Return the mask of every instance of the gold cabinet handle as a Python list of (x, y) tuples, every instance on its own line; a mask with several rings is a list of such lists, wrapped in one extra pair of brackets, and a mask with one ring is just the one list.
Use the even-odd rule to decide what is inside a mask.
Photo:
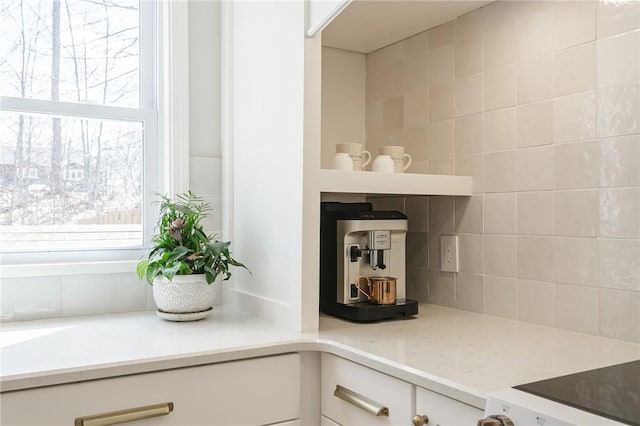
[(416, 426), (422, 426), (428, 424), (429, 422), (428, 416), (424, 415), (420, 415), (416, 414), (413, 418), (412, 421), (413, 425)]
[(174, 406), (172, 402), (158, 404), (116, 411), (75, 418), (74, 426), (107, 426), (127, 422), (166, 415), (170, 414), (173, 410)]
[(375, 416), (389, 416), (389, 408), (366, 397), (337, 384), (334, 392), (334, 396), (343, 400)]

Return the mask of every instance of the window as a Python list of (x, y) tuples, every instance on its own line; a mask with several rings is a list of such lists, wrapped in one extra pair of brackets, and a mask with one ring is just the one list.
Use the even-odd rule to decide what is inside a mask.
[(25, 252), (47, 252), (40, 259), (66, 252), (100, 252), (102, 261), (105, 254), (131, 250), (137, 254), (148, 238), (150, 197), (158, 188), (158, 142), (156, 18), (155, 1), (140, 0), (3, 0), (0, 16), (0, 96), (0, 247), (7, 259), (20, 259)]

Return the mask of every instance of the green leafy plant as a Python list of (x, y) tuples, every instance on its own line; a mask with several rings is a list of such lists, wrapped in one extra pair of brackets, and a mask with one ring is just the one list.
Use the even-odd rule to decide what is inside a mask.
[(152, 285), (154, 278), (161, 275), (170, 280), (176, 275), (204, 274), (207, 282), (211, 284), (221, 274), (226, 281), (231, 277), (230, 266), (234, 266), (246, 268), (243, 264), (233, 259), (229, 250), (230, 242), (218, 241), (206, 234), (201, 223), (202, 219), (206, 218), (211, 210), (210, 205), (204, 202), (202, 198), (195, 195), (189, 191), (183, 194), (177, 195), (174, 200), (159, 194), (160, 215), (156, 229), (156, 233), (152, 239), (153, 247), (143, 259), (137, 263), (137, 276)]

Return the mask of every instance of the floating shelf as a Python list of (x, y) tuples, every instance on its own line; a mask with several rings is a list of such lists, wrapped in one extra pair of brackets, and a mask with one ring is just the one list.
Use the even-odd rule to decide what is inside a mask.
[(472, 192), (472, 177), (430, 174), (392, 173), (383, 173), (364, 171), (347, 171), (323, 169), (320, 172), (320, 192), (325, 193), (348, 193), (381, 194), (428, 195), (470, 196)]

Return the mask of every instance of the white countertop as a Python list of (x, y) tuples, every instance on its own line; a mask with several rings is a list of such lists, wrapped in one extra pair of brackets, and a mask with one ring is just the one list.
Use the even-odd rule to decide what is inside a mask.
[(1, 334), (0, 390), (7, 391), (77, 381), (289, 352), (318, 350), (333, 353), (479, 407), (483, 406), (486, 395), (492, 391), (532, 381), (623, 362), (640, 359), (640, 345), (430, 305), (421, 305), (419, 318), (373, 324), (355, 324), (322, 315), (319, 332), (301, 333), (281, 330), (259, 319), (218, 306), (206, 320), (189, 323), (174, 323), (162, 320), (150, 312), (10, 323), (2, 324)]

